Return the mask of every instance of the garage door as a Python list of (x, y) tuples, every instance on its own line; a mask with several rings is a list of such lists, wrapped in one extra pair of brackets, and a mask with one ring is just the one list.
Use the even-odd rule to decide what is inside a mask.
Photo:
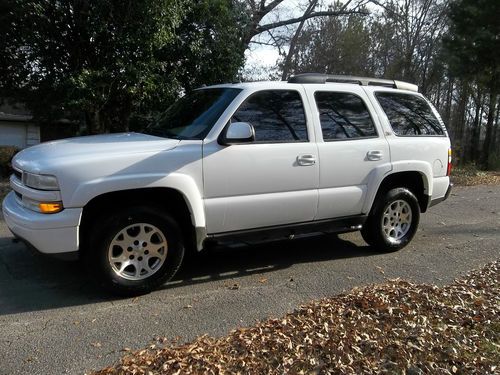
[(0, 145), (15, 146), (19, 148), (24, 148), (26, 145), (26, 124), (0, 123)]

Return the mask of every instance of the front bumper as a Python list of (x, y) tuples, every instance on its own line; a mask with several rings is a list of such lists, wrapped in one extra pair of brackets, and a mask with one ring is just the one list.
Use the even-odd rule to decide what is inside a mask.
[(33, 247), (42, 253), (51, 254), (56, 254), (73, 252), (77, 251), (79, 247), (78, 238), (78, 232), (80, 220), (82, 212), (82, 208), (67, 208), (60, 212), (55, 214), (43, 214), (32, 211), (19, 205), (16, 200), (14, 192), (10, 192), (3, 201), (2, 207), (4, 218), (8, 227), (15, 236), (28, 243)]

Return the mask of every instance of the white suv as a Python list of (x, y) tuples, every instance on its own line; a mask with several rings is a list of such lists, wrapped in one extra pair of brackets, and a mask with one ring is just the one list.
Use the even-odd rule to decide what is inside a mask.
[(13, 160), (12, 191), (3, 202), (4, 217), (11, 231), (18, 237), (41, 252), (58, 255), (78, 254), (84, 261), (95, 280), (118, 294), (135, 294), (148, 292), (171, 278), (179, 268), (187, 249), (201, 250), (208, 241), (292, 237), (313, 232), (344, 232), (360, 230), (364, 239), (377, 251), (392, 251), (404, 247), (416, 233), (420, 213), (449, 196), (451, 159), (450, 140), (437, 112), (412, 84), (397, 81), (303, 73), (285, 82), (236, 83), (201, 88), (182, 98), (142, 132), (81, 137), (46, 143), (22, 151)]

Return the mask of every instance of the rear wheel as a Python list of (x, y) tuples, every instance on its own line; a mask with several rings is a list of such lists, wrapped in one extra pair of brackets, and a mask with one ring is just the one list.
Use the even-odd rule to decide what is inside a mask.
[(135, 295), (147, 293), (163, 284), (172, 278), (181, 265), (184, 255), (184, 248), (181, 232), (175, 220), (167, 214), (157, 212), (150, 207), (138, 206), (125, 209), (98, 220), (90, 231), (90, 239), (88, 248), (84, 252), (84, 261), (91, 276), (98, 284), (116, 294), (123, 295)]
[(376, 250), (388, 252), (399, 250), (408, 244), (415, 234), (418, 227), (420, 215), (420, 208), (417, 199), (413, 193), (406, 188), (395, 188), (384, 193), (378, 202), (375, 202), (371, 213), (361, 232), (364, 240)]

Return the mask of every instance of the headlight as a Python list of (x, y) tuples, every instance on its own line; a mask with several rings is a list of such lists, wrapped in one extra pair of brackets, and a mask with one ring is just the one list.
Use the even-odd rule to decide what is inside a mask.
[(56, 177), (51, 175), (44, 175), (34, 174), (26, 172), (23, 172), (23, 183), (27, 186), (34, 189), (43, 190), (59, 190), (59, 186)]

